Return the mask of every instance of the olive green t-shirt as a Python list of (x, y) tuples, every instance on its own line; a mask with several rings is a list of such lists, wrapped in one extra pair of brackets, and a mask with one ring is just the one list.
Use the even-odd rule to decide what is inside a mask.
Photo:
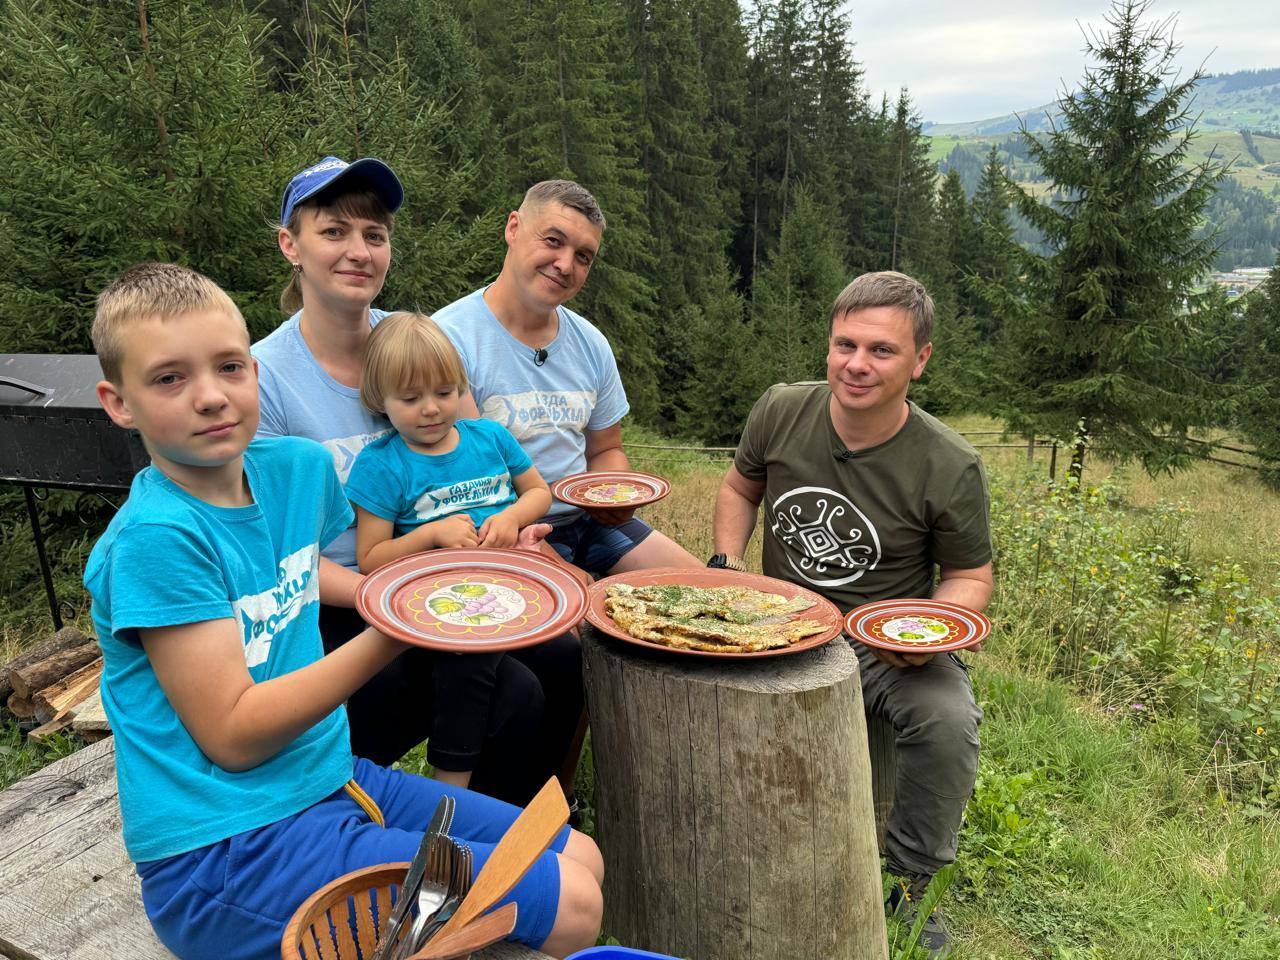
[(936, 565), (965, 569), (979, 567), (992, 560), (986, 479), (979, 454), (953, 430), (910, 403), (908, 420), (897, 434), (877, 446), (849, 453), (836, 433), (829, 413), (830, 387), (824, 382), (773, 385), (752, 409), (735, 455), (735, 467), (745, 478), (766, 483), (763, 504), (763, 573), (810, 587), (846, 611), (859, 604), (884, 599), (929, 597), (933, 592)]

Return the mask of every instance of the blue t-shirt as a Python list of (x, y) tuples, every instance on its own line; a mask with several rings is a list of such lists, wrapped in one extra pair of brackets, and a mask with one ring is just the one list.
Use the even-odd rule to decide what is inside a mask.
[[(360, 402), (358, 389), (341, 384), (330, 376), (316, 360), (298, 328), (301, 310), (252, 347), (252, 354), (258, 360), (261, 415), (258, 436), (301, 436), (320, 442), (331, 454), (339, 479), (345, 483), (356, 458), (366, 444), (392, 431), (388, 420), (368, 411)], [(322, 552), (327, 559), (356, 570), (355, 530), (353, 525)], [(371, 309), (371, 327), (387, 315), (386, 311)]]
[(230, 618), (242, 635), (246, 665), (257, 683), (306, 667), (323, 656), (318, 626), (318, 563), (321, 547), (349, 526), (352, 514), (325, 450), (307, 440), (285, 438), (253, 441), (244, 455), (244, 468), (255, 503), (239, 508), (216, 507), (188, 494), (152, 465), (136, 475), (127, 500), (94, 547), (86, 567), (85, 584), (92, 597), (92, 614), (103, 654), (102, 701), (115, 737), (116, 765), (126, 850), (136, 863), (176, 855), (279, 820), (317, 803), (350, 779), (353, 765), (345, 708), (340, 706), (270, 759), (244, 772), (225, 771), (201, 751), (166, 698), (138, 637), (138, 630)]
[[(586, 431), (604, 429), (617, 423), (628, 413), (629, 407), (611, 348), (601, 332), (582, 317), (564, 307), (557, 308), (559, 328), (556, 338), (546, 346), (546, 360), (540, 365), (534, 364), (534, 350), (512, 337), (484, 301), (482, 288), (433, 314), (433, 318), (448, 335), (462, 356), (475, 402), (482, 416), (506, 426), (529, 454), (544, 480), (549, 483), (586, 470)], [(576, 518), (580, 511), (557, 500), (546, 517), (554, 523)]]
[(351, 502), (379, 517), (394, 522), (397, 537), (423, 525), (466, 510), (478, 529), (485, 519), (514, 503), (518, 499), (512, 479), (528, 470), (533, 463), (506, 429), (489, 420), (460, 420), (455, 423), (460, 437), (453, 451), (436, 456), (411, 450), (398, 432), (378, 439), (363, 448), (346, 483), (346, 493)]

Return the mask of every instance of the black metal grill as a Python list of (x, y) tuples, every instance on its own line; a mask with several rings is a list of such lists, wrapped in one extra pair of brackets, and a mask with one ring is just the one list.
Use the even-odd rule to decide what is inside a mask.
[(99, 404), (94, 389), (102, 374), (94, 355), (30, 355), (0, 354), (0, 482), (84, 490), (113, 491), (127, 490), (135, 474), (150, 462), (139, 434), (116, 427)]
[(149, 457), (137, 431), (125, 431), (111, 422), (97, 400), (95, 386), (102, 374), (95, 355), (0, 354), (0, 482), (22, 486), (54, 625), (60, 630), (62, 623), (40, 525), (34, 488), (56, 488), (101, 493), (127, 491), (135, 474), (149, 463)]

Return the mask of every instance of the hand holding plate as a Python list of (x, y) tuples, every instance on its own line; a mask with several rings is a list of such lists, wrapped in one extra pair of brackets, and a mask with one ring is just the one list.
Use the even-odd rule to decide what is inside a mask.
[(607, 510), (586, 509), (585, 513), (597, 522), (604, 526), (619, 526), (630, 520), (635, 515), (635, 508), (625, 509), (614, 508)]

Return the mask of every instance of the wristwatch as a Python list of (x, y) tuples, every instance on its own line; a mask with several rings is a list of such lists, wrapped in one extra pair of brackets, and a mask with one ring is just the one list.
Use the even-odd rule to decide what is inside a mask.
[(740, 572), (745, 572), (745, 565), (742, 559), (738, 557), (722, 553), (717, 553), (709, 558), (706, 565), (709, 568), (724, 569), (728, 569)]

